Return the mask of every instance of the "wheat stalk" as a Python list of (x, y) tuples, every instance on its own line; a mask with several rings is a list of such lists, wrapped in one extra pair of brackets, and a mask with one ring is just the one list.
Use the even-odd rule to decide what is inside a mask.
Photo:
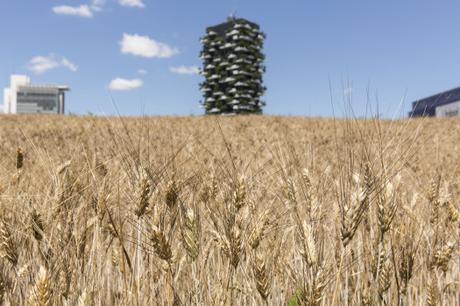
[(18, 260), (18, 251), (13, 237), (12, 236), (10, 229), (7, 223), (3, 220), (1, 220), (0, 223), (0, 257), (5, 258), (14, 266), (17, 264)]
[(194, 261), (198, 257), (200, 249), (200, 228), (199, 215), (191, 208), (184, 208), (182, 215), (182, 229), (181, 231), (183, 244), (190, 258)]
[(30, 214), (31, 229), (35, 239), (39, 241), (43, 239), (44, 231), (44, 223), (40, 213), (37, 212), (36, 209), (33, 209)]
[(137, 189), (135, 193), (135, 197), (136, 201), (135, 202), (136, 206), (134, 211), (136, 215), (139, 218), (143, 216), (146, 211), (147, 207), (148, 207), (150, 198), (152, 193), (152, 188), (149, 177), (148, 177), (147, 173), (144, 169), (141, 173), (140, 177), (137, 184)]
[(52, 297), (51, 280), (47, 270), (45, 267), (41, 266), (35, 283), (35, 288), (36, 302), (37, 306), (51, 306), (52, 304)]
[(256, 288), (263, 300), (266, 302), (270, 294), (271, 282), (269, 272), (267, 271), (266, 262), (261, 254), (256, 254), (255, 259), (253, 266), (254, 280), (255, 280)]
[(18, 170), (23, 168), (24, 155), (22, 150), (21, 148), (17, 148), (16, 155), (16, 169), (18, 169)]
[(150, 238), (152, 242), (153, 246), (154, 249), (159, 258), (163, 259), (164, 260), (169, 263), (171, 262), (172, 256), (171, 246), (169, 242), (166, 238), (164, 232), (157, 227), (158, 226), (153, 226), (152, 233)]

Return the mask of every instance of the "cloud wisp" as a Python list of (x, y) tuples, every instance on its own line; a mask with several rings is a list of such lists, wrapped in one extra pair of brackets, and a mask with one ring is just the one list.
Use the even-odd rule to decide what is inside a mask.
[(51, 54), (47, 56), (36, 56), (32, 58), (29, 62), (27, 66), (28, 70), (29, 70), (36, 74), (41, 74), (53, 69), (64, 67), (68, 69), (73, 72), (75, 72), (78, 70), (78, 66), (66, 58), (64, 57), (58, 56)]
[(140, 79), (134, 79), (114, 78), (110, 83), (108, 87), (110, 90), (119, 91), (126, 91), (135, 89), (139, 88), (143, 86), (143, 81)]
[[(88, 4), (76, 5), (59, 5), (52, 7), (52, 11), (56, 14), (61, 15), (78, 16), (76, 17), (90, 18), (94, 17), (94, 14), (103, 10), (106, 4), (107, 0), (91, 0)], [(143, 0), (118, 0), (118, 2), (121, 6), (131, 8), (145, 8), (146, 6)]]
[(97, 12), (102, 10), (105, 4), (106, 4), (106, 0), (92, 0), (91, 3), (91, 8), (92, 10)]
[(73, 6), (63, 5), (59, 5), (61, 6), (56, 6), (52, 8), (52, 10), (55, 14), (64, 15), (79, 16), (77, 17), (92, 18), (93, 16), (93, 12), (92, 8), (88, 5)]
[(185, 75), (198, 75), (200, 72), (200, 68), (197, 66), (187, 66), (181, 65), (183, 66), (171, 67), (170, 67), (169, 71), (176, 74)]
[(118, 1), (121, 6), (129, 7), (140, 8), (145, 8), (145, 5), (142, 0), (120, 0)]
[(128, 34), (124, 33), (121, 42), (120, 40), (121, 53), (126, 54), (131, 54), (131, 55), (149, 58), (169, 58), (179, 53), (179, 50), (164, 43), (156, 41), (148, 36), (144, 36), (136, 34)]
[(95, 12), (100, 12), (103, 8), (106, 3), (106, 0), (91, 0), (89, 4), (83, 4), (78, 6), (64, 5), (60, 5), (52, 7), (52, 11), (56, 14), (61, 15), (67, 15), (80, 17), (87, 18), (92, 18)]

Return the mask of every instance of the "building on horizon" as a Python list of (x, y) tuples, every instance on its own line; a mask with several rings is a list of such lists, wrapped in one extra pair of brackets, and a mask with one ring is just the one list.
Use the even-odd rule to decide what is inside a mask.
[(203, 101), (201, 102), (206, 114), (221, 114), (262, 113), (262, 108), (266, 103), (260, 99), (266, 89), (263, 85), (262, 75), (265, 71), (264, 61), (265, 57), (262, 51), (265, 35), (260, 29), (259, 25), (242, 18), (231, 16), (226, 22), (206, 28), (206, 34), (201, 40), (203, 47), (201, 54), (203, 65), (201, 73), (205, 78), (204, 82), (200, 84), (200, 88), (203, 93)]
[(40, 114), (65, 114), (65, 92), (71, 89), (67, 86), (59, 85), (37, 84), (33, 84), (28, 76), (24, 75), (11, 75), (10, 80), (10, 87), (4, 89), (3, 112), (6, 114), (19, 114), (23, 113)]
[(456, 88), (415, 101), (412, 104), (412, 109), (409, 113), (409, 117), (455, 117), (460, 116), (460, 87)]

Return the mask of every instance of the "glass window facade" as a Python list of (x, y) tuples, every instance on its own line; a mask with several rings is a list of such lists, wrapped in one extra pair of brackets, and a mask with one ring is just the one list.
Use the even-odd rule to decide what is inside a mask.
[(58, 89), (46, 88), (40, 88), (24, 87), (19, 89), (17, 93), (17, 113), (47, 113), (54, 114), (59, 113), (59, 103), (60, 93)]

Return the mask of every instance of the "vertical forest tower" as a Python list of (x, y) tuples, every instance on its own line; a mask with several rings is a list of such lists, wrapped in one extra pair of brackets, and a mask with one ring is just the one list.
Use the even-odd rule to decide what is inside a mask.
[(265, 103), (260, 99), (266, 89), (263, 85), (262, 75), (265, 71), (264, 61), (265, 57), (262, 51), (265, 34), (261, 32), (260, 27), (256, 24), (241, 18), (232, 17), (228, 18), (227, 22), (207, 28), (206, 34), (201, 40), (203, 47), (201, 54), (203, 62), (202, 74), (206, 79), (200, 86), (204, 98), (202, 104), (207, 114), (260, 114)]

